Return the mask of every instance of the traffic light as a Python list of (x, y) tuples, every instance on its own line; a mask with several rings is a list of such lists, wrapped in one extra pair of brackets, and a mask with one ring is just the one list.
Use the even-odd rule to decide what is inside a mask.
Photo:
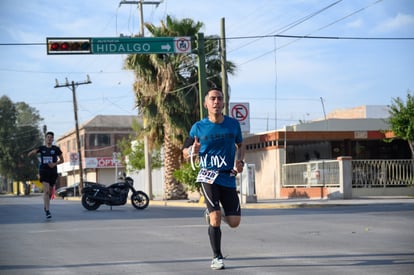
[(91, 42), (89, 38), (47, 38), (47, 54), (91, 54)]

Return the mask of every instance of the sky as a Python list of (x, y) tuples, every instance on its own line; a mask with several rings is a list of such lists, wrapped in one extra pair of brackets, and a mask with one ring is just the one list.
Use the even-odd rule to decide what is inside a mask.
[[(408, 91), (414, 91), (414, 0), (257, 0), (253, 1), (229, 0), (164, 0), (158, 5), (144, 4), (144, 21), (158, 26), (169, 15), (177, 19), (190, 18), (204, 23), (203, 35), (220, 35), (221, 23), (224, 17), (227, 51), (227, 60), (233, 62), (237, 68), (234, 75), (229, 75), (230, 103), (249, 103), (250, 133), (257, 133), (277, 129), (304, 121), (318, 120), (335, 110), (367, 105), (391, 105), (393, 97), (405, 99)], [(134, 35), (140, 32), (140, 19), (137, 4), (119, 4), (121, 0), (74, 0), (70, 1), (26, 0), (1, 0), (0, 8), (0, 96), (6, 95), (14, 102), (25, 102), (37, 110), (43, 119), (42, 123), (58, 137), (74, 129), (75, 123), (72, 91), (68, 88), (54, 88), (56, 78), (62, 85), (65, 81), (84, 82), (89, 74), (91, 84), (77, 86), (78, 121), (80, 125), (98, 115), (137, 115), (132, 88), (135, 79), (133, 72), (122, 69), (125, 55), (47, 55), (45, 43), (47, 37), (118, 37), (122, 35)], [(308, 35), (315, 38), (297, 38)], [(282, 36), (295, 36), (290, 39)]]

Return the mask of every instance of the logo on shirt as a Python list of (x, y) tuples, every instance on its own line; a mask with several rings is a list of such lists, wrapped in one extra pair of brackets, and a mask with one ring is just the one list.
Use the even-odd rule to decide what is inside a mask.
[(224, 156), (217, 155), (213, 155), (209, 156), (208, 154), (205, 155), (200, 157), (200, 166), (203, 167), (208, 167), (207, 164), (210, 163), (210, 166), (214, 166), (218, 168), (220, 168), (224, 166), (227, 166), (226, 157)]

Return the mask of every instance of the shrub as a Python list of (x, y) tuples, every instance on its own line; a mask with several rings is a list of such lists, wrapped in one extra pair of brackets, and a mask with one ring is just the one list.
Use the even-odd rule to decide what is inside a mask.
[(176, 170), (175, 170), (173, 174), (176, 179), (185, 186), (187, 191), (197, 192), (201, 194), (201, 184), (196, 182), (196, 179), (199, 171), (198, 169), (194, 170), (192, 168), (190, 163), (185, 163), (181, 165), (180, 169)]

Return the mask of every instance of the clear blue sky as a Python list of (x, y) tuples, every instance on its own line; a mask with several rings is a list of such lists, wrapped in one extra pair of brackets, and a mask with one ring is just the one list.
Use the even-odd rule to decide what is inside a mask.
[[(204, 35), (220, 35), (220, 18), (226, 18), (227, 58), (236, 64), (238, 69), (235, 75), (229, 76), (229, 83), (231, 87), (231, 102), (250, 102), (250, 131), (256, 133), (294, 124), (301, 120), (319, 119), (323, 117), (322, 98), (326, 112), (364, 105), (389, 105), (394, 97), (405, 98), (408, 90), (414, 91), (414, 40), (369, 40), (327, 39), (253, 38), (259, 36), (283, 35), (373, 38), (395, 38), (414, 37), (414, 0), (289, 0), (226, 1), (206, 0), (165, 0), (158, 6), (144, 5), (144, 21), (157, 25), (168, 15), (181, 19), (188, 18), (205, 23)], [(79, 86), (77, 90), (79, 123), (83, 123), (97, 115), (136, 115), (132, 90), (134, 74), (122, 69), (124, 55), (83, 55), (47, 56), (45, 45), (6, 46), (2, 45), (0, 49), (0, 94), (9, 96), (13, 102), (24, 101), (39, 111), (46, 125), (59, 136), (75, 128), (71, 90), (64, 88), (54, 89), (56, 78), (62, 84), (67, 76), (69, 81), (82, 82), (89, 75), (93, 84)], [(119, 5), (120, 1), (86, 0), (59, 1), (37, 0), (1, 0), (0, 5), (0, 43), (44, 43), (47, 37), (112, 37), (135, 34), (140, 31), (138, 10), (136, 5)]]

